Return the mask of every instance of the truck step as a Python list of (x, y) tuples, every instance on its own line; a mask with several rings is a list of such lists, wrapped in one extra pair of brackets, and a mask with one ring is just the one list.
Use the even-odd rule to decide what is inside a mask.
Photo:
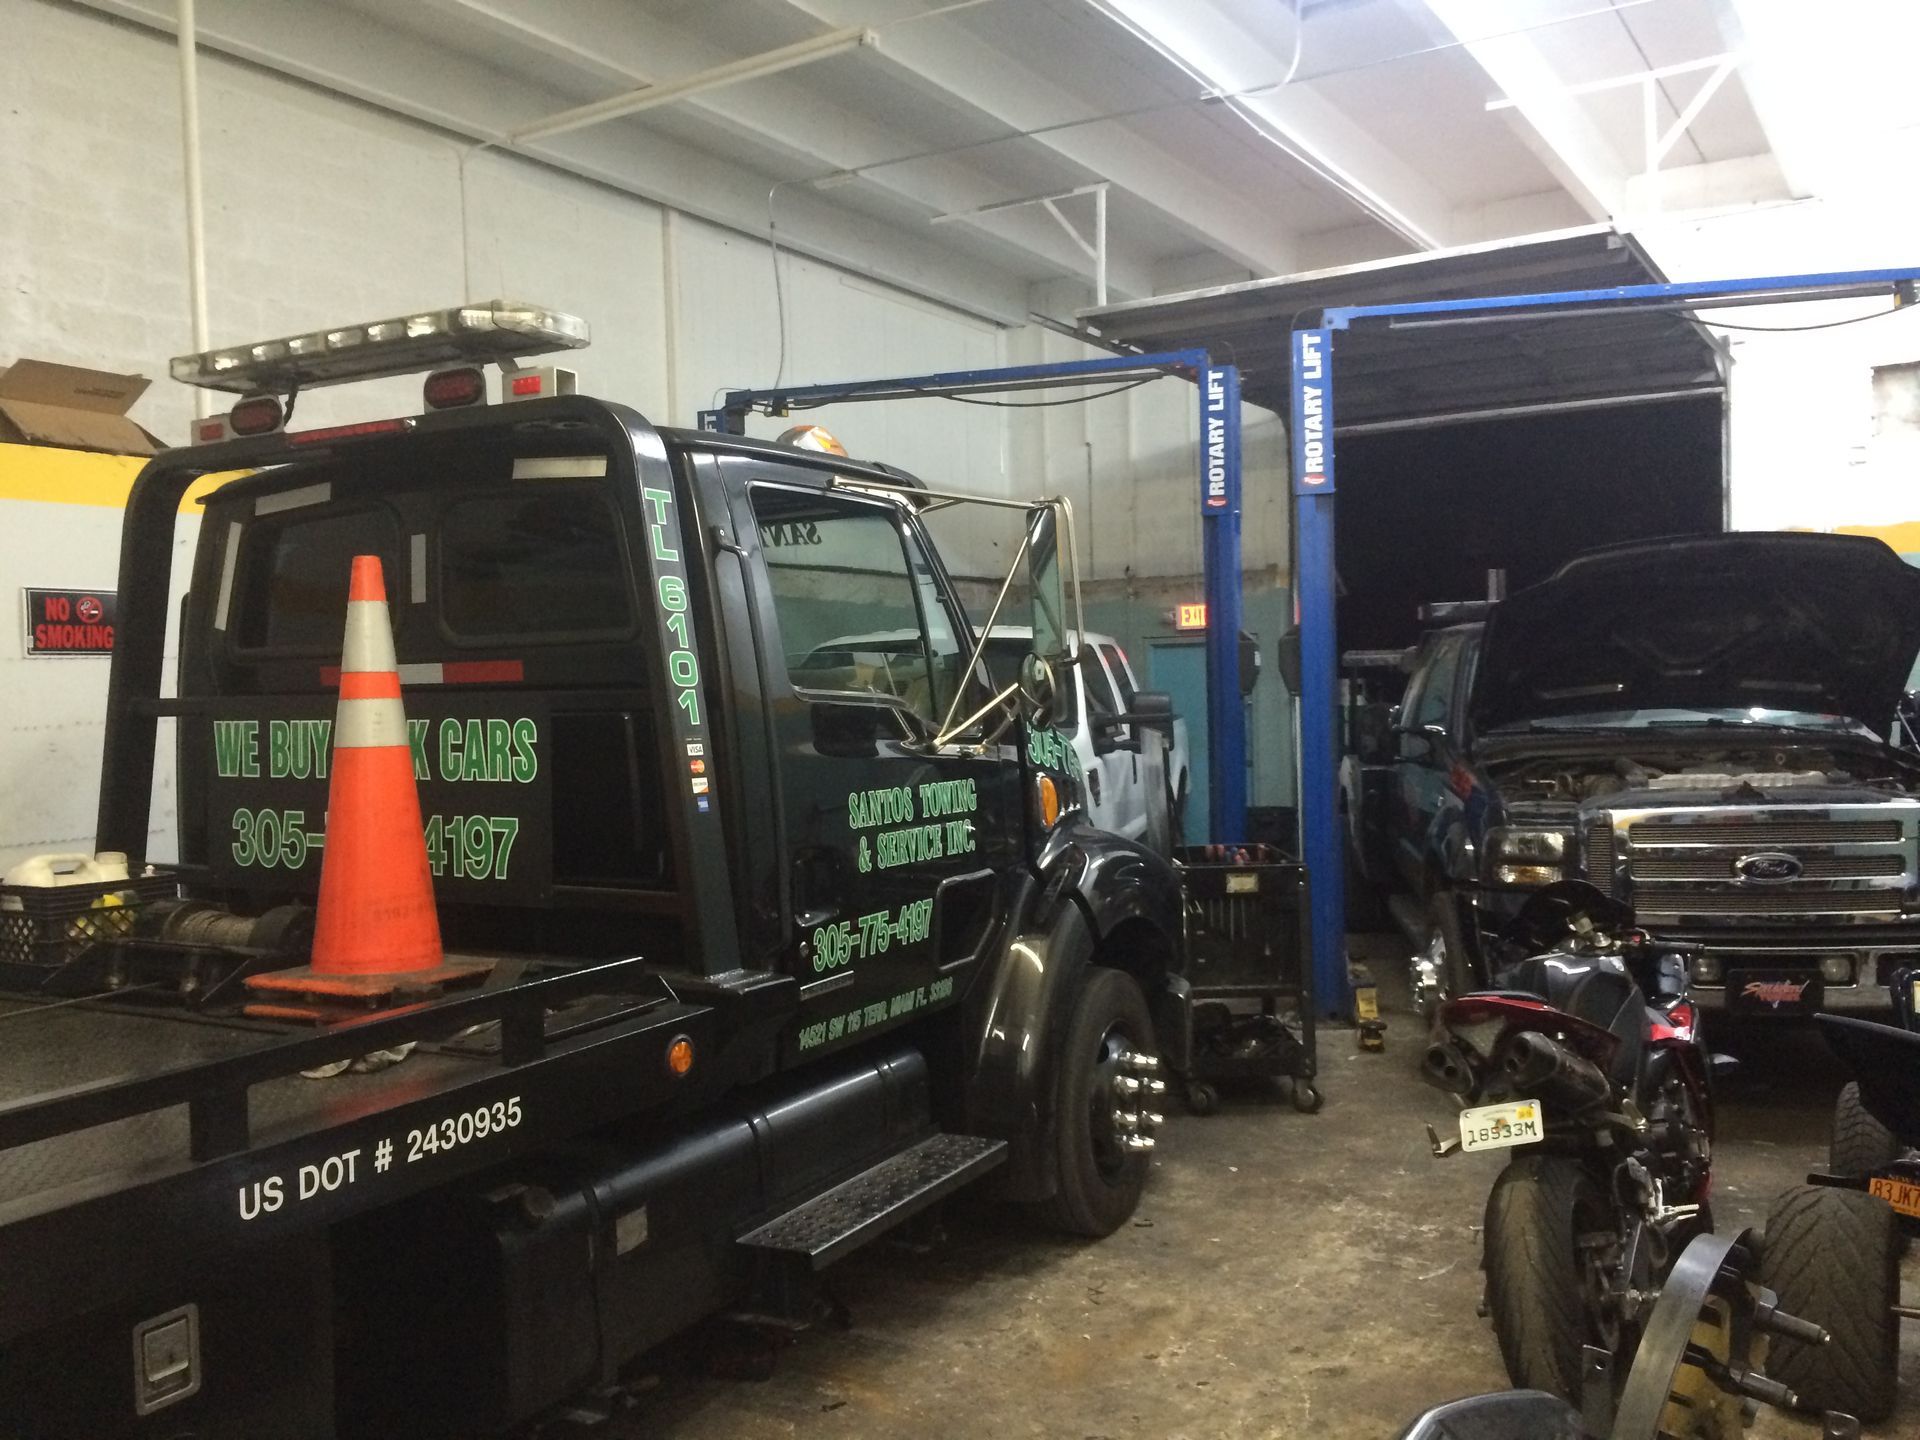
[(987, 1138), (943, 1133), (929, 1137), (742, 1236), (739, 1243), (753, 1249), (805, 1259), (818, 1272), (1007, 1160), (1007, 1142)]

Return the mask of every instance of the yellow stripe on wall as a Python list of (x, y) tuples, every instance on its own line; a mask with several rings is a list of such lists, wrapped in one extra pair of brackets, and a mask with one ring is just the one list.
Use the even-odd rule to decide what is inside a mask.
[(1878, 538), (1901, 555), (1920, 553), (1920, 521), (1908, 521), (1875, 526), (1863, 525), (1835, 527), (1834, 533)]
[[(124, 509), (132, 483), (146, 463), (145, 457), (112, 455), (39, 446), (0, 444), (0, 499)], [(190, 486), (180, 508), (182, 513), (196, 512), (205, 496), (239, 472), (205, 475)]]

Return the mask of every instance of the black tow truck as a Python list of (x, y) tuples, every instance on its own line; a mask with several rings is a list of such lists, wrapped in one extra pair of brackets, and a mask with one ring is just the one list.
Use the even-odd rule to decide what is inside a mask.
[[(493, 302), (176, 360), (175, 376), (248, 397), (142, 470), (126, 508), (97, 838), (131, 868), (48, 945), (0, 966), (0, 1435), (25, 1439), (492, 1435), (537, 1416), (698, 1319), (730, 1308), (804, 1317), (817, 1271), (980, 1175), (1063, 1231), (1098, 1237), (1125, 1223), (1147, 1179), (1162, 1061), (1177, 1069), (1189, 1030), (1176, 873), (1159, 856), (1086, 825), (1072, 745), (1050, 727), (1052, 680), (1078, 624), (1070, 513), (1061, 501), (1013, 507), (1025, 539), (992, 608), (1037, 636), (1017, 685), (995, 688), (922, 513), (961, 502), (888, 467), (653, 424), (528, 357), (585, 342), (584, 324), (534, 307)], [(328, 748), (350, 557), (383, 559), (435, 893), (449, 956), (484, 962), (478, 986), (393, 996), (350, 1021), (321, 1026), (261, 1017), (245, 977), (305, 963), (326, 824)], [(424, 414), (299, 432), (285, 428), (286, 404), (305, 386), (429, 368)], [(148, 861), (162, 743), (176, 756), (179, 859)], [(212, 477), (178, 611), (167, 599), (189, 488)], [(826, 638), (878, 630), (912, 639), (826, 669), (806, 663)], [(162, 662), (178, 615), (177, 676)]]

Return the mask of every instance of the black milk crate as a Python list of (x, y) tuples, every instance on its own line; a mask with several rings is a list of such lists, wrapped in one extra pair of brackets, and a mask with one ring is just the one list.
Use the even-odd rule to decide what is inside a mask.
[(55, 886), (0, 885), (0, 980), (16, 983), (37, 983), (37, 978), (66, 964), (90, 944), (130, 934), (140, 906), (148, 901), (176, 896), (178, 883), (172, 876), (144, 876), (120, 880)]
[(1194, 1027), (1186, 1076), (1189, 1102), (1198, 1112), (1212, 1108), (1211, 1081), (1283, 1076), (1294, 1080), (1294, 1103), (1303, 1110), (1318, 1109), (1320, 1097), (1312, 1082), (1317, 1066), (1306, 868), (1273, 845), (1251, 844), (1180, 847), (1174, 853), (1182, 881), (1185, 938)]

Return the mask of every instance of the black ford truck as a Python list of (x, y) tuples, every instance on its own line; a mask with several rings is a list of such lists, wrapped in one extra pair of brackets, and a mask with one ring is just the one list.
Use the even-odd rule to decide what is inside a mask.
[[(1060, 501), (1013, 508), (1025, 538), (1007, 587), (1038, 637), (1018, 685), (996, 689), (921, 514), (944, 498), (890, 468), (651, 424), (628, 408), (567, 393), (566, 374), (527, 356), (585, 341), (583, 325), (547, 311), (496, 302), (182, 359), (175, 374), (249, 396), (202, 431), (229, 437), (158, 455), (139, 476), (126, 508), (98, 846), (129, 853), (131, 874), (0, 966), (0, 1434), (45, 1439), (491, 1435), (538, 1415), (699, 1318), (732, 1306), (805, 1317), (812, 1274), (977, 1176), (1065, 1231), (1100, 1236), (1126, 1221), (1147, 1177), (1162, 1051), (1175, 1062), (1188, 1032), (1176, 875), (1161, 857), (1085, 825), (1070, 745), (1049, 727), (1050, 681), (1076, 612), (1069, 513)], [(328, 748), (350, 557), (383, 560), (442, 931), (451, 957), (483, 964), (477, 987), (393, 998), (353, 1022), (317, 1028), (247, 1014), (245, 977), (305, 963), (326, 824)], [(421, 415), (289, 433), (281, 398), (302, 386), (434, 366)], [(163, 742), (178, 756), (178, 862), (148, 864), (149, 812)], [(206, 495), (184, 603), (167, 603), (183, 496), (215, 474), (236, 474)], [(807, 662), (826, 637), (877, 628), (911, 637), (871, 662), (824, 670)], [(10, 896), (18, 925), (45, 920), (39, 896)], [(162, 663), (178, 613), (178, 676)]]
[(1660, 937), (1699, 945), (1692, 978), (1701, 1004), (1766, 1015), (1883, 1007), (1890, 973), (1920, 958), (1920, 760), (1888, 739), (1920, 641), (1920, 575), (1877, 539), (1801, 533), (1743, 533), (1634, 543), (1579, 556), (1542, 583), (1478, 610), (1485, 618), (1430, 631), (1409, 661), (1411, 676), (1389, 726), (1354, 725), (1360, 743), (1344, 774), (1352, 847), (1364, 876), (1412, 901), (1401, 912), (1417, 933), (1412, 982), (1423, 1004), (1485, 980), (1483, 944), (1537, 887), (1581, 875), (1633, 904), (1641, 923)]

